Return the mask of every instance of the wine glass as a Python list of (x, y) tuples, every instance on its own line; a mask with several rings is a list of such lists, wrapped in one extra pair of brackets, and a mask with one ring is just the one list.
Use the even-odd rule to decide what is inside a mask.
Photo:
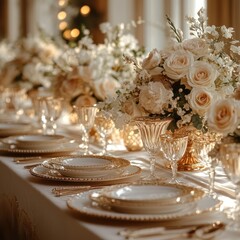
[(63, 98), (43, 97), (39, 97), (37, 100), (38, 117), (41, 123), (42, 127), (43, 134), (56, 134), (57, 125), (56, 122), (60, 117), (62, 112)]
[(95, 106), (81, 106), (83, 107), (74, 106), (75, 110), (78, 116), (78, 123), (82, 125), (84, 128), (86, 133), (85, 138), (86, 148), (84, 154), (84, 155), (88, 155), (92, 153), (89, 150), (89, 137), (90, 131), (94, 125), (96, 114), (98, 110)]
[(135, 119), (134, 117), (134, 122), (139, 129), (144, 148), (149, 153), (150, 157), (150, 175), (144, 177), (144, 180), (154, 180), (158, 179), (158, 178), (155, 173), (155, 168), (156, 158), (159, 152), (161, 147), (160, 146), (161, 142), (160, 140), (160, 136), (165, 133), (172, 119), (166, 118), (168, 119), (163, 119), (151, 117), (136, 117)]
[(198, 135), (200, 136), (195, 139), (194, 145), (194, 149), (197, 156), (200, 161), (207, 167), (208, 171), (209, 179), (209, 183), (208, 196), (215, 198), (217, 197), (216, 193), (214, 191), (215, 172), (215, 168), (217, 164), (218, 160), (216, 154), (214, 154), (216, 144), (220, 141), (221, 137), (221, 135), (220, 134), (208, 132), (209, 133)]
[(159, 138), (161, 138), (161, 151), (163, 152), (164, 156), (170, 163), (172, 171), (172, 177), (169, 183), (175, 184), (179, 184), (180, 182), (177, 178), (177, 172), (178, 166), (177, 168), (177, 163), (183, 156), (184, 155), (187, 148), (188, 140), (188, 136), (180, 134), (172, 134), (168, 133), (170, 134), (163, 135)]
[(219, 159), (226, 174), (229, 179), (232, 183), (236, 185), (235, 192), (236, 199), (236, 203), (235, 207), (233, 211), (233, 218), (227, 226), (228, 230), (238, 231), (239, 233), (240, 229), (240, 143), (226, 143), (220, 145), (220, 155)]
[(108, 150), (107, 152), (108, 141), (107, 139), (111, 133), (112, 133), (115, 126), (115, 124), (112, 118), (111, 114), (105, 111), (98, 111), (95, 118), (95, 127), (99, 133), (103, 140), (103, 151), (99, 154), (102, 155), (109, 155)]

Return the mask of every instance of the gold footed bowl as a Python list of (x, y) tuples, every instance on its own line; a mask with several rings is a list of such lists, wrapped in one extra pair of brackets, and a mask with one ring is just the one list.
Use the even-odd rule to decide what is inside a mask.
[[(188, 143), (186, 151), (184, 155), (178, 162), (178, 171), (199, 171), (205, 168), (204, 164), (199, 160), (195, 151), (194, 144), (194, 140), (195, 140), (200, 137), (202, 133), (199, 131), (193, 128), (187, 127), (189, 128), (182, 128), (180, 129), (175, 133), (180, 134), (184, 134), (188, 135)], [(171, 168), (170, 164), (167, 164), (167, 168)]]

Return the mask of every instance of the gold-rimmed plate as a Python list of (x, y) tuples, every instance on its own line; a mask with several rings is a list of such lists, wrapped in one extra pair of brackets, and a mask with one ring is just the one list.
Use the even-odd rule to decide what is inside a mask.
[(180, 211), (187, 208), (194, 206), (197, 200), (201, 199), (206, 193), (201, 189), (183, 185), (173, 184), (168, 184), (160, 182), (154, 181), (153, 183), (149, 182), (144, 184), (141, 183), (127, 184), (107, 187), (96, 193), (94, 193), (90, 196), (93, 201), (97, 202), (100, 206), (109, 208), (113, 210), (118, 212), (133, 213), (139, 213), (137, 214), (146, 213), (167, 213)]
[[(96, 177), (100, 177), (108, 175), (118, 175), (122, 173), (130, 164), (128, 160), (120, 158), (100, 156), (89, 155), (87, 156), (79, 156), (65, 157), (53, 158), (43, 161), (42, 165), (46, 168), (58, 171), (62, 175), (66, 177), (82, 177), (87, 178)], [(68, 165), (68, 161), (76, 163), (74, 165)]]
[(88, 171), (95, 170), (103, 170), (118, 169), (126, 167), (130, 165), (130, 163), (128, 160), (121, 158), (109, 156), (86, 155), (85, 155), (81, 156), (63, 157), (49, 159), (48, 163), (55, 166), (64, 167), (64, 169), (79, 170), (84, 170)]
[(89, 183), (96, 183), (100, 184), (102, 183), (106, 184), (111, 183), (111, 184), (125, 182), (131, 180), (138, 180), (140, 177), (141, 172), (141, 168), (140, 168), (136, 166), (130, 165), (124, 169), (123, 173), (117, 174), (115, 173), (100, 177), (66, 177), (62, 175), (57, 171), (49, 169), (46, 168), (41, 165), (40, 165), (30, 169), (30, 173), (34, 176), (47, 180), (64, 182), (68, 182)]
[(76, 195), (68, 199), (67, 202), (68, 207), (73, 210), (73, 211), (85, 216), (96, 218), (113, 220), (134, 221), (140, 222), (159, 221), (172, 220), (187, 216), (196, 216), (199, 214), (213, 211), (221, 205), (221, 201), (212, 198), (207, 196), (203, 198), (196, 202), (196, 205), (190, 208), (184, 208), (178, 212), (150, 214), (135, 214), (118, 212), (112, 211), (108, 209), (100, 207), (97, 203), (91, 201), (90, 195), (97, 190), (90, 190)]

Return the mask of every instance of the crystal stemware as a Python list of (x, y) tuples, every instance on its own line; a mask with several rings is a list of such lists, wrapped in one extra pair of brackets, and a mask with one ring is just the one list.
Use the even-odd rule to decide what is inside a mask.
[(199, 160), (206, 166), (208, 170), (209, 180), (209, 184), (208, 195), (211, 197), (216, 198), (216, 194), (214, 191), (215, 172), (215, 168), (217, 164), (218, 160), (216, 154), (213, 154), (214, 149), (216, 145), (216, 143), (220, 141), (221, 137), (220, 134), (208, 132), (210, 133), (203, 134), (199, 136), (199, 137), (195, 139), (194, 148), (196, 154)]
[(62, 112), (63, 98), (43, 97), (39, 97), (37, 100), (38, 117), (41, 123), (42, 127), (43, 134), (55, 134), (56, 132), (57, 126), (56, 122), (60, 117)]
[(226, 174), (231, 182), (236, 185), (235, 192), (236, 199), (236, 203), (235, 207), (233, 211), (233, 218), (227, 226), (228, 229), (231, 230), (240, 232), (240, 143), (224, 143), (226, 144), (221, 144), (220, 149), (220, 159), (219, 159)]
[(100, 111), (96, 114), (95, 121), (95, 127), (99, 133), (103, 140), (103, 151), (99, 154), (102, 155), (109, 155), (108, 151), (107, 150), (108, 143), (108, 139), (107, 139), (113, 131), (115, 124), (112, 118), (111, 114), (105, 111)]
[(144, 148), (149, 153), (150, 157), (150, 175), (146, 176), (143, 180), (154, 180), (158, 178), (155, 173), (155, 168), (156, 158), (159, 152), (161, 147), (160, 146), (161, 142), (160, 140), (160, 136), (165, 133), (172, 119), (164, 119), (145, 117), (135, 117), (134, 122), (139, 129)]
[(172, 171), (172, 177), (169, 183), (177, 184), (181, 182), (177, 179), (177, 172), (178, 166), (177, 168), (177, 163), (183, 156), (184, 155), (187, 148), (188, 140), (188, 136), (179, 134), (170, 134), (169, 132), (169, 134), (161, 136), (161, 149), (164, 155), (164, 156), (170, 163)]
[(88, 155), (92, 153), (89, 150), (89, 139), (90, 131), (94, 125), (96, 114), (98, 110), (95, 106), (85, 106), (79, 107), (75, 106), (75, 110), (78, 116), (78, 123), (84, 127), (86, 133), (85, 136), (86, 149), (85, 150), (84, 155)]

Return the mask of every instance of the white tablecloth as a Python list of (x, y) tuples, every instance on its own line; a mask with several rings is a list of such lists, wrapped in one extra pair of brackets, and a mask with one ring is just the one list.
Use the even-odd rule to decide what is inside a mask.
[[(137, 225), (133, 223), (125, 222), (120, 223), (109, 221), (105, 221), (97, 219), (86, 219), (73, 213), (66, 205), (66, 200), (70, 196), (56, 197), (51, 192), (53, 187), (67, 185), (49, 181), (44, 181), (31, 175), (28, 170), (24, 168), (22, 164), (16, 164), (11, 157), (0, 157), (0, 235), (0, 239), (37, 239), (41, 240), (66, 239), (85, 239), (96, 240), (100, 239), (111, 240), (120, 240), (124, 238), (116, 234), (121, 230), (130, 225)], [(217, 171), (217, 188), (221, 193), (227, 189), (229, 196), (233, 195), (233, 191), (232, 186), (227, 179), (220, 167)], [(191, 173), (181, 173), (179, 177), (187, 182), (199, 182), (201, 186), (206, 186), (207, 178), (206, 173)], [(119, 151), (114, 153), (130, 160), (135, 164), (140, 163), (142, 159), (146, 164), (146, 152), (131, 152)], [(212, 221), (215, 219), (225, 219), (223, 214), (220, 213), (215, 215), (201, 217), (192, 220), (192, 222), (207, 221)], [(216, 239), (239, 239), (239, 235), (225, 232)], [(224, 205), (232, 206), (233, 202), (230, 198), (226, 197), (220, 195), (220, 199), (224, 201)], [(170, 175), (168, 170), (162, 173), (158, 169), (159, 175), (165, 176)], [(142, 224), (147, 226), (147, 223)], [(179, 222), (184, 221), (180, 219)]]

